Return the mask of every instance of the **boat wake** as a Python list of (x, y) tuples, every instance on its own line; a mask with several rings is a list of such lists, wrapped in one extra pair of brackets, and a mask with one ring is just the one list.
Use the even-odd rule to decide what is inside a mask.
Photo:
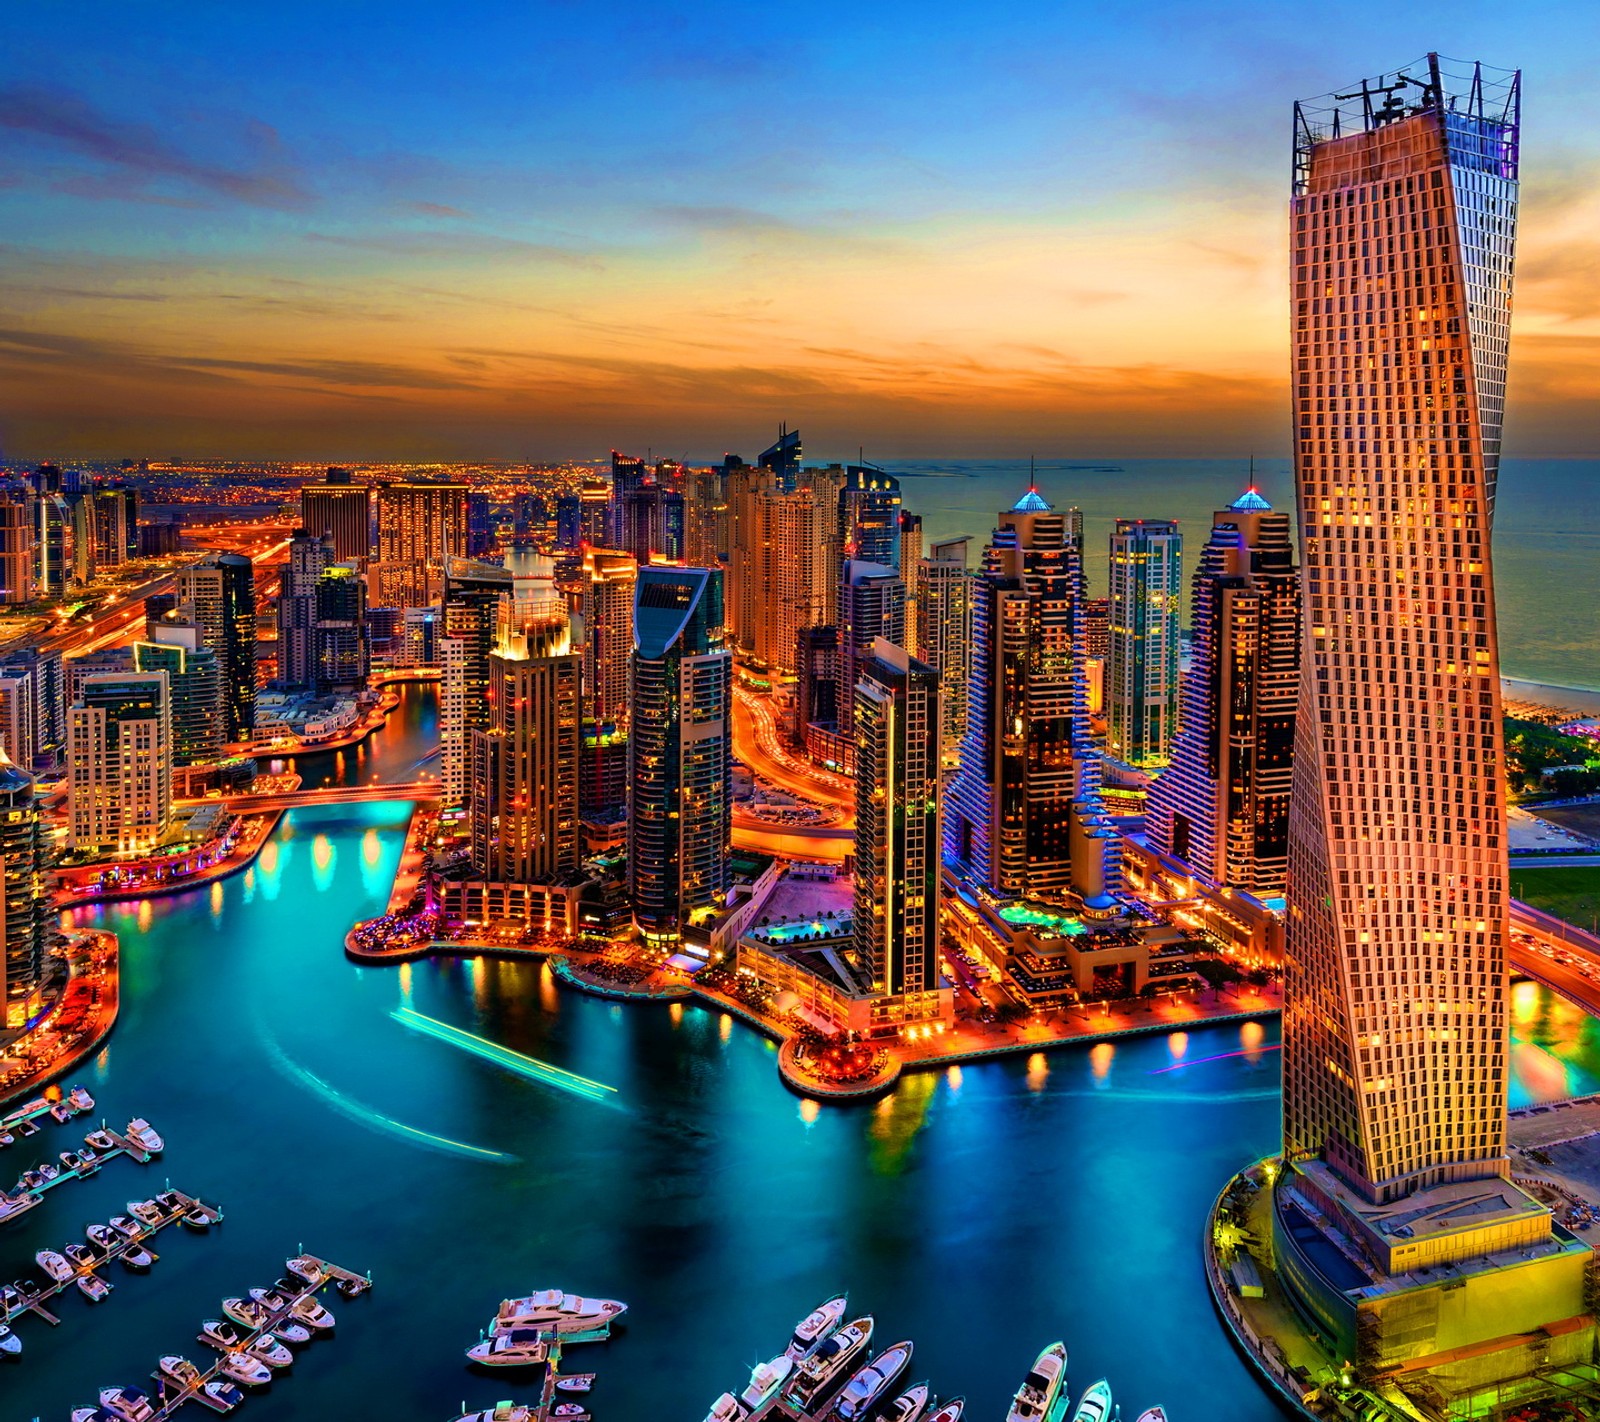
[(518, 1163), (518, 1156), (446, 1138), (397, 1121), (343, 1094), (308, 1069), (289, 1059), (264, 1028), (258, 1024), (258, 1034), (274, 1066), (283, 1074), (320, 1098), (347, 1119), (381, 1133), (393, 1135), (429, 1149), (502, 1164)]
[(390, 1013), (394, 1020), (409, 1028), (537, 1082), (599, 1104), (617, 1105), (615, 1088), (574, 1074), (501, 1046), (484, 1038), (402, 1006)]

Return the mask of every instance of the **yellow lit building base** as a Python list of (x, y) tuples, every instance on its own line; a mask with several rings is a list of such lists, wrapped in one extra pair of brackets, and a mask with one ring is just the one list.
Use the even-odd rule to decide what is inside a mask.
[(1195, 876), (1183, 861), (1155, 850), (1141, 833), (1125, 836), (1123, 844), (1124, 889), (1146, 905), (1166, 911), (1181, 926), (1204, 934), (1247, 967), (1275, 967), (1282, 963), (1284, 938), (1284, 901), (1266, 900), (1228, 886), (1214, 886)]
[(1242, 1347), (1274, 1386), (1308, 1415), (1333, 1419), (1503, 1419), (1522, 1403), (1549, 1398), (1575, 1403), (1574, 1416), (1600, 1416), (1600, 1373), (1595, 1312), (1600, 1288), (1592, 1249), (1555, 1223), (1548, 1210), (1507, 1179), (1454, 1182), (1379, 1208), (1352, 1194), (1319, 1162), (1296, 1166), (1274, 1181), (1271, 1161), (1224, 1192), (1208, 1243), (1208, 1274), (1220, 1309)]

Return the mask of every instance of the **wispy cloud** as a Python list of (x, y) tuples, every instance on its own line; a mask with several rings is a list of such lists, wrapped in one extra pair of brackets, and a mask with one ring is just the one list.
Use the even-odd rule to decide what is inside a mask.
[(603, 264), (594, 253), (561, 246), (474, 232), (458, 232), (399, 230), (395, 231), (346, 234), (312, 231), (302, 234), (306, 242), (420, 258), (513, 258), (546, 262), (578, 268), (599, 269)]
[(179, 148), (148, 125), (117, 120), (101, 112), (82, 97), (52, 89), (23, 85), (0, 90), (0, 126), (101, 166), (105, 171), (101, 184), (79, 176), (58, 181), (55, 188), (80, 195), (142, 200), (170, 200), (148, 193), (145, 185), (165, 180), (248, 205), (294, 210), (310, 205), (312, 196), (281, 157), (275, 132), (265, 125), (251, 124), (240, 138), (256, 153), (255, 163), (227, 164), (198, 157)]

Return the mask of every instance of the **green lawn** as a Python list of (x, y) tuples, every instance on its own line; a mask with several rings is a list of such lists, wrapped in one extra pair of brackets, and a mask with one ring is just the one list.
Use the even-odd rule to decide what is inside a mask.
[(1582, 928), (1592, 930), (1600, 913), (1600, 867), (1557, 867), (1520, 869), (1512, 864), (1510, 878), (1514, 897)]

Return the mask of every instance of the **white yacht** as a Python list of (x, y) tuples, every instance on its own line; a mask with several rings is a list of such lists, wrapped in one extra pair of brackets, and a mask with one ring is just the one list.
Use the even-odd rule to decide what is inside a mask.
[(1064, 1343), (1057, 1341), (1043, 1350), (1017, 1392), (1006, 1422), (1046, 1422), (1054, 1411), (1066, 1381), (1067, 1352)]
[(225, 1379), (215, 1378), (203, 1384), (202, 1390), (213, 1408), (221, 1412), (229, 1412), (244, 1400), (244, 1394), (240, 1388)]
[(861, 1422), (890, 1391), (909, 1363), (914, 1347), (909, 1340), (893, 1345), (857, 1371), (842, 1391), (835, 1405), (837, 1417), (843, 1422)]
[(931, 1400), (930, 1384), (920, 1383), (898, 1396), (882, 1413), (883, 1422), (920, 1422)]
[(793, 1370), (795, 1360), (786, 1353), (768, 1361), (757, 1365), (752, 1371), (749, 1384), (740, 1396), (740, 1401), (752, 1409), (757, 1408), (775, 1394)]
[(1083, 1395), (1073, 1416), (1072, 1422), (1107, 1422), (1112, 1408), (1112, 1393), (1107, 1381), (1103, 1379), (1093, 1384)]
[(191, 1388), (198, 1385), (203, 1375), (193, 1362), (178, 1355), (163, 1355), (158, 1362), (159, 1371), (167, 1378), (182, 1388)]
[(939, 1409), (927, 1418), (925, 1422), (960, 1422), (964, 1412), (965, 1404), (964, 1398), (958, 1397), (941, 1405)]
[(533, 1408), (525, 1404), (515, 1403), (508, 1400), (497, 1403), (492, 1408), (461, 1414), (455, 1422), (534, 1422), (535, 1412)]
[(533, 1328), (560, 1333), (585, 1331), (612, 1323), (626, 1312), (627, 1305), (619, 1301), (606, 1299), (590, 1299), (551, 1288), (520, 1298), (502, 1301), (491, 1329), (496, 1334), (514, 1329)]
[(136, 1118), (128, 1123), (124, 1136), (150, 1155), (160, 1155), (164, 1149), (164, 1143), (161, 1137), (148, 1122), (142, 1118)]
[(239, 1345), (242, 1336), (232, 1324), (215, 1319), (203, 1321), (198, 1337), (200, 1341), (223, 1352), (231, 1351)]
[(321, 1265), (310, 1256), (302, 1255), (286, 1260), (286, 1268), (289, 1273), (306, 1285), (312, 1287), (320, 1286), (324, 1282), (325, 1273)]
[(30, 1192), (15, 1196), (0, 1192), (0, 1223), (5, 1223), (18, 1217), (38, 1204), (38, 1197)]
[(40, 1268), (53, 1280), (60, 1283), (66, 1282), (72, 1278), (75, 1272), (71, 1263), (61, 1254), (52, 1250), (41, 1250), (36, 1253), (35, 1259)]
[(309, 1295), (305, 1295), (295, 1301), (290, 1307), (289, 1312), (291, 1317), (315, 1331), (323, 1331), (332, 1329), (336, 1323), (333, 1314)]
[(149, 1227), (158, 1225), (164, 1220), (166, 1212), (152, 1200), (128, 1201), (126, 1205), (128, 1214), (144, 1226)]
[(102, 1389), (99, 1394), (100, 1405), (115, 1417), (123, 1418), (127, 1422), (144, 1422), (155, 1415), (155, 1409), (148, 1394), (136, 1387)]
[(1168, 1422), (1167, 1416), (1162, 1406), (1155, 1406), (1148, 1409), (1138, 1417), (1137, 1422)]
[(730, 1393), (725, 1392), (715, 1399), (703, 1422), (740, 1422), (748, 1415), (745, 1407)]
[(119, 1215), (112, 1217), (110, 1223), (111, 1228), (128, 1239), (134, 1239), (143, 1233), (142, 1227), (128, 1215)]
[(267, 1332), (260, 1335), (246, 1346), (246, 1351), (272, 1368), (286, 1368), (293, 1362), (293, 1357), (288, 1348), (271, 1333)]
[(76, 1282), (79, 1289), (90, 1303), (102, 1302), (112, 1290), (113, 1286), (107, 1281), (92, 1273), (88, 1273), (79, 1276)]
[(21, 1353), (22, 1347), (21, 1340), (10, 1327), (4, 1324), (0, 1324), (0, 1355), (14, 1357)]
[(545, 1335), (536, 1329), (518, 1329), (505, 1333), (497, 1334), (483, 1340), (466, 1351), (469, 1361), (492, 1367), (507, 1366), (523, 1366), (545, 1363), (549, 1354), (549, 1344)]
[(133, 1272), (142, 1272), (149, 1269), (155, 1261), (155, 1256), (140, 1244), (132, 1243), (124, 1249), (121, 1258), (124, 1267)]
[(246, 1386), (261, 1386), (271, 1381), (271, 1371), (262, 1361), (243, 1351), (232, 1351), (224, 1355), (219, 1368), (229, 1379)]
[(869, 1314), (849, 1324), (824, 1339), (797, 1368), (785, 1392), (785, 1398), (802, 1408), (809, 1408), (825, 1391), (856, 1359), (866, 1348), (873, 1330), (873, 1319)]
[(807, 1315), (795, 1329), (786, 1354), (792, 1358), (801, 1358), (810, 1352), (820, 1340), (838, 1328), (847, 1307), (847, 1296), (841, 1295), (828, 1301)]
[(224, 1299), (222, 1305), (223, 1311), (228, 1318), (248, 1329), (254, 1330), (265, 1326), (269, 1320), (268, 1310), (256, 1301), (233, 1297)]
[(95, 1100), (85, 1088), (80, 1085), (72, 1088), (68, 1094), (67, 1101), (74, 1111), (80, 1113), (94, 1110)]

